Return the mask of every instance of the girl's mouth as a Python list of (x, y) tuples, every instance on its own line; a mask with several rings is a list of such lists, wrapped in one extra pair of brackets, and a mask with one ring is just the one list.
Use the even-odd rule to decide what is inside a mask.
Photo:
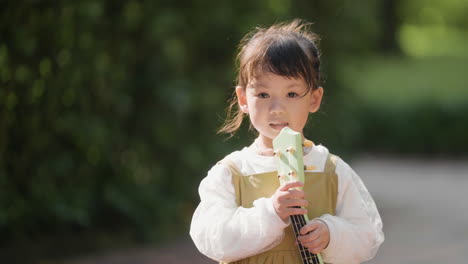
[(270, 127), (276, 130), (280, 130), (283, 129), (283, 128), (288, 126), (288, 123), (284, 122), (286, 123), (270, 123)]

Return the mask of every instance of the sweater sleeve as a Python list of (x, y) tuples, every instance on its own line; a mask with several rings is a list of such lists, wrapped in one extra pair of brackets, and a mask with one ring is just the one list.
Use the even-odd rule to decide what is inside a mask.
[(279, 217), (274, 209), (270, 198), (261, 198), (254, 201), (252, 208), (246, 208), (237, 206), (235, 199), (235, 191), (232, 182), (232, 177), (230, 169), (225, 164), (216, 164), (208, 173), (207, 177), (203, 179), (199, 187), (199, 193), (201, 201), (194, 213), (191, 224), (190, 231), (191, 237), (199, 251), (205, 255), (217, 261), (231, 262), (264, 252), (277, 245), (283, 237), (284, 233), (284, 229), (287, 225)]
[(371, 196), (358, 175), (354, 172), (350, 166), (340, 159), (337, 162), (336, 172), (338, 176), (338, 196), (336, 210), (336, 216), (328, 215), (324, 215), (320, 218), (327, 223), (330, 231), (330, 241), (328, 247), (322, 252), (325, 262), (334, 263), (360, 263), (372, 259), (375, 255), (379, 247), (384, 240), (384, 235), (382, 229), (382, 222), (376, 206)]

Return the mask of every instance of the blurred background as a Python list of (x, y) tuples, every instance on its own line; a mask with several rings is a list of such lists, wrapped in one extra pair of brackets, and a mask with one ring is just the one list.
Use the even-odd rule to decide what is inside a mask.
[(384, 221), (385, 241), (373, 263), (388, 263), (396, 259), (401, 263), (463, 263), (468, 254), (468, 208), (463, 195), (468, 185), (468, 44), (468, 0), (368, 0), (348, 1), (340, 0), (294, 1), (290, 0), (226, 1), (31, 1), (0, 1), (0, 263), (180, 263), (214, 263), (198, 253), (187, 235), (192, 214), (199, 201), (197, 186), (211, 166), (225, 155), (249, 143), (253, 138), (245, 126), (232, 140), (216, 134), (235, 84), (237, 46), (242, 36), (256, 26), (298, 18), (313, 22), (312, 30), (321, 36), (323, 80), (326, 95), (321, 110), (311, 118), (305, 135), (318, 144), (323, 144), (350, 163), (361, 176), (376, 201)]

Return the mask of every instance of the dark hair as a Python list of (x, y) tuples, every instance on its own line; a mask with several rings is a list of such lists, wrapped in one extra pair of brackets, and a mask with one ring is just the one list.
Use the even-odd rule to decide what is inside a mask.
[[(304, 21), (299, 19), (295, 19), (288, 23), (281, 23), (273, 25), (268, 28), (256, 28), (242, 39), (239, 46), (239, 52), (237, 58), (239, 65), (239, 69), (237, 77), (237, 85), (245, 89), (250, 81), (259, 73), (265, 72), (269, 72), (289, 78), (302, 78), (305, 82), (308, 88), (307, 92), (316, 89), (320, 86), (320, 55), (316, 43), (318, 40), (318, 36), (308, 30), (310, 23)], [(226, 133), (233, 134), (240, 128), (245, 114), (239, 109), (236, 96), (234, 94), (227, 109), (227, 118), (223, 126), (219, 129), (218, 133)]]

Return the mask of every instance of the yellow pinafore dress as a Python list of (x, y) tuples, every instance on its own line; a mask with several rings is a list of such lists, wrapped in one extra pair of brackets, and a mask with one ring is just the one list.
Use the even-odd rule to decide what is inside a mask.
[[(305, 193), (305, 197), (309, 202), (307, 208), (309, 220), (318, 217), (324, 214), (329, 214), (334, 215), (336, 206), (338, 186), (337, 176), (335, 172), (337, 157), (330, 154), (327, 159), (324, 172), (305, 172), (305, 183), (303, 189)], [(232, 179), (235, 189), (237, 205), (248, 208), (252, 207), (255, 200), (262, 197), (271, 197), (279, 186), (279, 181), (277, 176), (277, 172), (272, 172), (249, 175), (242, 175), (232, 162), (224, 160), (220, 163), (225, 163), (230, 167), (232, 174)], [(291, 225), (285, 229), (285, 236), (279, 245), (265, 252), (237, 261), (230, 263), (241, 264), (298, 264), (302, 263), (298, 249), (295, 243), (295, 235)]]

